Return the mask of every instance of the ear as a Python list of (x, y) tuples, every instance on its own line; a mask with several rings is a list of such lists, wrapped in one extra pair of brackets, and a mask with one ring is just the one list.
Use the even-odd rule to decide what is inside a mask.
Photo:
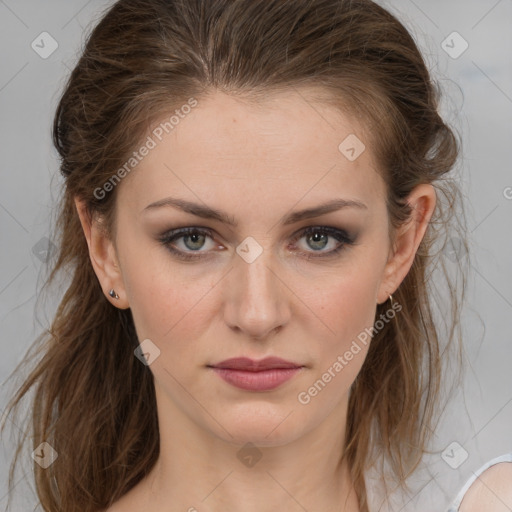
[(384, 270), (383, 278), (379, 286), (378, 295), (378, 304), (385, 302), (389, 297), (399, 286), (409, 271), (413, 263), (418, 248), (423, 238), (435, 208), (436, 202), (436, 195), (434, 187), (429, 184), (421, 184), (414, 188), (407, 200), (412, 209), (411, 218), (402, 226), (397, 230), (395, 242), (394, 246), (390, 252), (390, 256)]
[[(87, 241), (91, 263), (106, 297), (114, 305), (120, 309), (127, 309), (129, 306), (114, 243), (108, 237), (100, 220), (91, 216), (84, 202), (75, 197), (75, 203), (85, 237)], [(119, 297), (119, 299), (112, 298), (108, 293), (113, 288)]]

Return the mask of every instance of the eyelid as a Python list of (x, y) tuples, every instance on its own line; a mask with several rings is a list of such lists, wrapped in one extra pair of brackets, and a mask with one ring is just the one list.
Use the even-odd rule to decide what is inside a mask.
[(333, 227), (328, 225), (314, 225), (299, 229), (292, 237), (292, 240), (295, 241), (311, 233), (318, 232), (322, 232), (326, 234), (335, 238), (339, 238), (348, 243), (354, 241), (355, 237), (350, 234), (346, 229), (338, 228)]

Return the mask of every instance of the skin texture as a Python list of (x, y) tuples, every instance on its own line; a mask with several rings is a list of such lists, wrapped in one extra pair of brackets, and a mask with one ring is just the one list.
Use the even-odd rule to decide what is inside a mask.
[(512, 509), (512, 463), (499, 463), (489, 468), (471, 485), (464, 498), (459, 509), (460, 512), (479, 512), (483, 511), (496, 512), (510, 512)]
[[(136, 510), (169, 511), (303, 511), (358, 510), (345, 465), (338, 462), (342, 454), (349, 388), (362, 366), (368, 347), (363, 347), (307, 406), (298, 402), (298, 393), (309, 389), (349, 348), (360, 333), (373, 325), (377, 303), (384, 303), (406, 276), (435, 207), (435, 189), (430, 185), (419, 185), (408, 200), (414, 208), (413, 219), (398, 234), (395, 252), (390, 248), (384, 184), (367, 140), (365, 151), (352, 163), (337, 148), (349, 134), (362, 134), (361, 126), (332, 108), (306, 101), (308, 91), (293, 90), (254, 106), (219, 92), (198, 101), (199, 105), (168, 134), (118, 186), (117, 236), (113, 244), (88, 218), (79, 200), (77, 205), (95, 271), (107, 298), (117, 308), (131, 308), (140, 342), (148, 337), (162, 352), (149, 367), (154, 376), (161, 438), (160, 459), (151, 474), (108, 510), (116, 512)], [(238, 355), (258, 359), (273, 355), (305, 365), (301, 372), (272, 392), (243, 391), (223, 381), (207, 366)], [(199, 250), (208, 256), (188, 262), (175, 258), (157, 238), (172, 229), (191, 226), (209, 228), (213, 233)], [(222, 210), (239, 222), (237, 227), (197, 217), (168, 206), (143, 212), (146, 206), (171, 195)], [(289, 213), (340, 198), (363, 201), (368, 209), (348, 208), (286, 226), (280, 220)], [(356, 245), (345, 245), (339, 254), (323, 258), (316, 255), (333, 250), (339, 242), (331, 236), (315, 240), (300, 231), (315, 226), (329, 226), (357, 234)], [(248, 236), (256, 240), (263, 252), (249, 264), (235, 250)], [(236, 454), (247, 441), (256, 445), (262, 458), (250, 468), (242, 464)], [(190, 253), (201, 244), (180, 238), (173, 245)], [(119, 300), (107, 296), (112, 287), (119, 294)]]

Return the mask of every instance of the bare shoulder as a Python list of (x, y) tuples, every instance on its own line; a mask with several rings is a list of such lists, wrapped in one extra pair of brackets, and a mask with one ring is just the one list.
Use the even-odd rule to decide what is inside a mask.
[(512, 509), (512, 462), (501, 462), (484, 471), (471, 486), (467, 492), (461, 504), (459, 512), (480, 512), (484, 510), (487, 512), (510, 512)]

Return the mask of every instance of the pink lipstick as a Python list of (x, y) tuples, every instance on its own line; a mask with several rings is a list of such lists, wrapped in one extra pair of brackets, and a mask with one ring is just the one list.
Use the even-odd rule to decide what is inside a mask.
[(268, 357), (258, 361), (243, 357), (239, 357), (226, 360), (214, 365), (209, 365), (217, 374), (227, 382), (241, 389), (252, 391), (268, 391), (276, 388), (290, 379), (302, 369), (302, 365), (274, 357)]

